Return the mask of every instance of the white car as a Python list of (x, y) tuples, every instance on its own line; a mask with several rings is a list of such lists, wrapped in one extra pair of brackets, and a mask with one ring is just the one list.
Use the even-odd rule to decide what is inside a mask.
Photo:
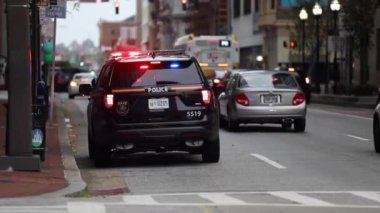
[(69, 99), (73, 99), (76, 96), (80, 95), (79, 90), (79, 86), (82, 84), (91, 84), (92, 81), (95, 77), (96, 76), (92, 73), (78, 73), (74, 75), (68, 87), (68, 93)]

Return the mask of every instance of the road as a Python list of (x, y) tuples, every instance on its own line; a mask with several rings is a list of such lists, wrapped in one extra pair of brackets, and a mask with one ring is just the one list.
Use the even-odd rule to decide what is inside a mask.
[(58, 212), (82, 212), (86, 207), (93, 212), (123, 212), (127, 209), (131, 211), (156, 212), (272, 212), (321, 212), (321, 207), (326, 212), (380, 212), (380, 156), (375, 153), (373, 147), (371, 110), (343, 108), (319, 105), (310, 105), (308, 109), (306, 133), (298, 133), (283, 129), (275, 125), (245, 125), (237, 132), (230, 132), (224, 129), (220, 130), (221, 146), (221, 161), (216, 164), (203, 164), (199, 156), (180, 153), (160, 154), (151, 153), (131, 155), (124, 158), (114, 159), (114, 166), (98, 170), (88, 158), (87, 143), (87, 125), (85, 117), (87, 99), (81, 97), (69, 101), (65, 95), (60, 95), (65, 108), (65, 114), (71, 140), (83, 178), (87, 183), (89, 193), (102, 196), (77, 200), (70, 199), (64, 206), (56, 206)]

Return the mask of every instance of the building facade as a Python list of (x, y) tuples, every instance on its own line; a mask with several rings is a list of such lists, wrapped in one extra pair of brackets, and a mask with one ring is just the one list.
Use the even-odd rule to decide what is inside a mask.
[(151, 15), (152, 6), (149, 0), (140, 0), (136, 1), (136, 22), (138, 27), (137, 28), (138, 41), (141, 49), (144, 50), (150, 49), (149, 40), (150, 35)]
[(233, 0), (235, 1), (230, 1), (231, 5), (230, 6), (232, 14), (231, 15), (231, 24), (232, 32), (236, 37), (239, 43), (240, 49), (240, 68), (254, 69), (261, 68), (261, 62), (256, 61), (257, 56), (263, 55), (263, 34), (258, 27), (259, 11), (260, 5), (260, 1), (244, 0)]
[(7, 52), (6, 43), (6, 22), (5, 5), (5, 1), (1, 0), (0, 1), (0, 55), (6, 56), (7, 55), (6, 50)]
[(258, 16), (257, 27), (262, 31), (263, 35), (263, 51), (265, 68), (270, 69), (277, 67), (281, 63), (287, 63), (291, 62), (290, 53), (290, 49), (284, 46), (284, 42), (288, 42), (291, 37), (291, 29), (293, 29), (295, 25), (295, 21), (296, 17), (293, 8), (289, 8), (283, 7), (280, 0), (255, 0), (254, 3), (259, 5), (254, 9), (258, 10)]
[(181, 36), (185, 35), (187, 26), (186, 21), (189, 16), (185, 10), (183, 10), (181, 2), (177, 0), (160, 0), (160, 7), (159, 11), (160, 11), (158, 18), (159, 32), (158, 39), (160, 42), (160, 49), (172, 49), (176, 39)]
[(112, 50), (118, 43), (122, 34), (122, 29), (131, 28), (135, 28), (136, 24), (134, 20), (125, 20), (127, 21), (116, 22), (100, 21), (98, 24), (100, 35), (99, 46), (101, 51), (104, 52)]
[[(380, 86), (380, 9), (377, 9), (377, 11), (374, 18), (375, 24), (371, 41), (371, 46), (369, 50), (369, 80), (368, 82), (369, 84), (377, 87)], [(356, 74), (356, 78), (357, 78), (361, 75)], [(359, 71), (355, 69), (354, 69), (356, 73)], [(357, 81), (359, 80), (354, 80)]]

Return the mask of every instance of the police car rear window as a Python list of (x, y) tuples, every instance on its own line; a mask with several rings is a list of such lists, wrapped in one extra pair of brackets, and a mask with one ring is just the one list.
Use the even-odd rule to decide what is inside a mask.
[(137, 87), (155, 86), (166, 85), (185, 85), (200, 84), (202, 81), (199, 73), (195, 64), (191, 61), (166, 61), (164, 62), (155, 61), (151, 62), (140, 62), (118, 63), (114, 65), (111, 82), (111, 87), (114, 88)]

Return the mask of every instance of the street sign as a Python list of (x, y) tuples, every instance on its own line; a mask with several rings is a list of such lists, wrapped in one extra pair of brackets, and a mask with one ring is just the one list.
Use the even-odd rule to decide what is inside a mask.
[(58, 18), (65, 19), (66, 17), (66, 0), (57, 0), (57, 5), (50, 5), (50, 6), (46, 8), (46, 12), (45, 13), (46, 17), (54, 18)]

